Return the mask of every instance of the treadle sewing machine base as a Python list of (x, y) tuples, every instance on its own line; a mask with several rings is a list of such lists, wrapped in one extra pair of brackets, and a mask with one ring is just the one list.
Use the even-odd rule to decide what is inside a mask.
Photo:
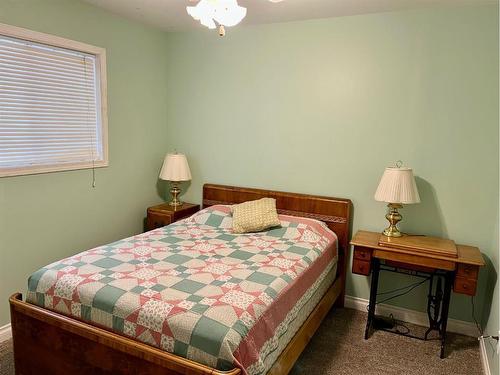
[(440, 357), (445, 358), (446, 333), (451, 292), (474, 296), (476, 291), (479, 268), (485, 264), (482, 256), (478, 248), (464, 245), (457, 245), (455, 254), (443, 252), (421, 251), (424, 245), (435, 244), (437, 250), (443, 244), (449, 244), (449, 240), (419, 236), (404, 236), (397, 240), (397, 246), (392, 247), (379, 243), (380, 233), (364, 231), (358, 231), (350, 243), (354, 248), (353, 254), (352, 273), (367, 276), (372, 274), (370, 290), (370, 297), (367, 322), (365, 332), (365, 339), (368, 339), (375, 319), (375, 310), (377, 302), (377, 293), (380, 270), (406, 274), (422, 278), (424, 282), (429, 281), (429, 291), (427, 301), (427, 311), (429, 322), (429, 327), (422, 338), (408, 333), (382, 327), (383, 330), (423, 340), (428, 340), (432, 332), (437, 332), (441, 344)]
[[(427, 272), (420, 270), (414, 270), (404, 267), (381, 264), (377, 258), (373, 263), (372, 268), (372, 286), (370, 296), (369, 314), (365, 331), (365, 339), (369, 339), (370, 328), (425, 341), (432, 340), (441, 340), (441, 346), (440, 357), (444, 359), (445, 350), (447, 321), (453, 280), (453, 273), (436, 270), (431, 272)], [(423, 279), (422, 283), (429, 281), (427, 301), (427, 312), (429, 323), (429, 327), (426, 331), (423, 336), (419, 336), (413, 335), (407, 327), (407, 332), (401, 332), (396, 328), (402, 324), (397, 324), (398, 320), (393, 318), (394, 328), (383, 327), (383, 324), (376, 324), (379, 317), (375, 315), (375, 311), (377, 302), (378, 282), (380, 271), (385, 271), (405, 274), (421, 278)], [(438, 337), (429, 338), (429, 335), (434, 331), (438, 332)], [(371, 308), (374, 304), (373, 313)], [(372, 293), (374, 297), (372, 302)]]

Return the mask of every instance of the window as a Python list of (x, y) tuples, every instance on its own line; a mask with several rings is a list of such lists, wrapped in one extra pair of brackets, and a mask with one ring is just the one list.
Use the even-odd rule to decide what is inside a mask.
[(107, 141), (106, 86), (105, 53), (104, 49), (57, 37), (6, 25), (0, 24), (0, 177), (77, 169), (108, 166)]

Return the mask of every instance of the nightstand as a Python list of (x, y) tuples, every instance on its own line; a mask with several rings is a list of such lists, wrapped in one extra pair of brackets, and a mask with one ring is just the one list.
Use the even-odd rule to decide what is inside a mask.
[(200, 206), (198, 205), (184, 202), (181, 206), (174, 207), (166, 203), (150, 207), (147, 209), (146, 230), (148, 231), (168, 225), (173, 223), (181, 219), (188, 217), (192, 215), (200, 210)]
[[(449, 305), (452, 290), (456, 293), (472, 296), (476, 294), (477, 281), (480, 267), (485, 264), (480, 250), (476, 247), (461, 245), (455, 245), (453, 241), (422, 236), (415, 236), (407, 235), (398, 239), (386, 239), (381, 241), (380, 233), (364, 231), (358, 231), (350, 243), (354, 248), (353, 254), (352, 273), (367, 276), (371, 273), (370, 297), (367, 322), (365, 332), (365, 339), (369, 338), (369, 332), (374, 320), (377, 301), (378, 280), (380, 271), (388, 271), (406, 274), (422, 278), (424, 282), (429, 280), (429, 289), (427, 305), (427, 309), (429, 320), (429, 327), (423, 339), (426, 340), (432, 330), (438, 331), (441, 342), (441, 358), (444, 358), (446, 333)], [(447, 251), (450, 247), (450, 242), (453, 252)]]

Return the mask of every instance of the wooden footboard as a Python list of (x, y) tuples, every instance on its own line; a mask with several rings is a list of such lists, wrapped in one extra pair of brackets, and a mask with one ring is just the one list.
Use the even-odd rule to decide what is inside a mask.
[(121, 374), (134, 375), (138, 374), (157, 375), (237, 375), (242, 372), (238, 369), (226, 372), (219, 371), (128, 338), (50, 311), (22, 301), (22, 295), (18, 293), (10, 297), (11, 320), (14, 346), (14, 353), (16, 374), (79, 375)]
[[(236, 369), (225, 372), (214, 369), (163, 351), (142, 343), (50, 311), (22, 301), (21, 293), (17, 293), (10, 298), (11, 316), (16, 374), (86, 375), (115, 374), (129, 375), (136, 374), (159, 375), (239, 375), (242, 370)], [(335, 302), (342, 294), (343, 281), (338, 277), (320, 301), (269, 371), (267, 375), (287, 375)]]

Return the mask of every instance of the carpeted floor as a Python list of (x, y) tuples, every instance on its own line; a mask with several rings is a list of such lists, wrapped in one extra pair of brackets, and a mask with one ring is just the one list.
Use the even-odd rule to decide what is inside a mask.
[[(448, 334), (448, 355), (446, 359), (441, 360), (438, 355), (440, 346), (438, 341), (429, 341), (425, 342), (380, 331), (374, 332), (369, 340), (365, 341), (363, 337), (366, 313), (347, 309), (334, 309), (329, 314), (292, 370), (290, 375), (306, 374), (311, 375), (321, 374), (330, 375), (334, 374), (351, 375), (391, 375), (395, 374), (414, 375), (443, 375), (447, 374), (462, 375), (478, 375), (482, 373), (477, 339), (453, 334)], [(0, 375), (10, 375), (14, 374), (12, 354), (12, 345), (10, 341), (0, 346)], [(420, 327), (410, 326), (414, 329), (422, 331)]]
[[(367, 313), (346, 309), (333, 309), (325, 319), (313, 338), (300, 357), (290, 375), (308, 374), (377, 375), (443, 375), (447, 374), (462, 375), (481, 375), (482, 371), (479, 353), (479, 346), (476, 338), (448, 333), (447, 356), (444, 360), (439, 358), (440, 342), (436, 340), (423, 341), (380, 331), (374, 331), (368, 341), (363, 339)], [(421, 327), (406, 324), (415, 333), (421, 334), (426, 331)]]
[(12, 340), (10, 340), (0, 345), (0, 375), (9, 375), (14, 374), (14, 367), (12, 351)]

